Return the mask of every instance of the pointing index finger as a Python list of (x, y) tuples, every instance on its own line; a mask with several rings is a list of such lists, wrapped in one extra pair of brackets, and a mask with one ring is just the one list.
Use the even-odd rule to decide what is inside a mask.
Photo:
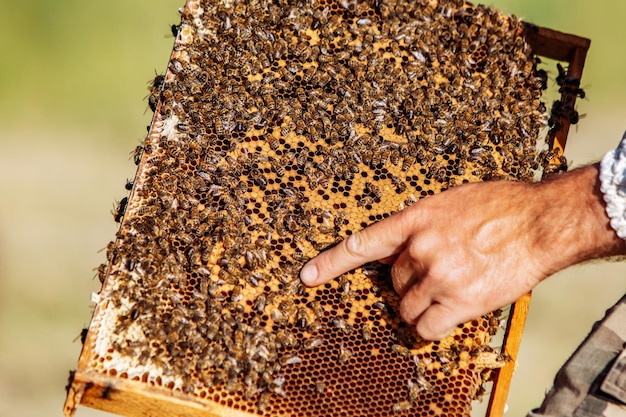
[(402, 227), (406, 217), (405, 212), (400, 212), (351, 235), (332, 248), (320, 254), (306, 264), (301, 271), (300, 276), (304, 284), (310, 286), (320, 285), (342, 274), (369, 262), (374, 261), (394, 255), (400, 252), (404, 246), (406, 239), (406, 227)]

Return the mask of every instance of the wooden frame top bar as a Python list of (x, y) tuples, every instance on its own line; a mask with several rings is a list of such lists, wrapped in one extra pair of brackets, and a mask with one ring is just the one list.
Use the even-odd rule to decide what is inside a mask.
[[(588, 39), (537, 26), (529, 23), (524, 23), (525, 29), (524, 34), (525, 38), (536, 54), (542, 56), (559, 61), (568, 62), (571, 64), (579, 49), (586, 52), (589, 48), (591, 41)], [(582, 73), (582, 65), (580, 70)]]

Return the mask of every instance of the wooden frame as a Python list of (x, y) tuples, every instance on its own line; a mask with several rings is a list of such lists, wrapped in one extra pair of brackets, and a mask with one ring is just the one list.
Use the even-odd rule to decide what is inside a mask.
[[(559, 61), (568, 63), (567, 74), (567, 78), (581, 80), (586, 57), (591, 42), (589, 39), (527, 24), (524, 36), (531, 46), (536, 55)], [(556, 133), (549, 143), (551, 149), (558, 149), (559, 151), (555, 158), (562, 156), (565, 146), (571, 123), (568, 118), (562, 117), (560, 119), (561, 128), (556, 131)], [(576, 97), (574, 94), (569, 104), (573, 108), (575, 104)], [(564, 97), (565, 93), (561, 95)]]
[[(199, 404), (185, 394), (172, 392), (165, 397), (161, 389), (138, 388), (139, 382), (117, 378), (111, 378), (85, 370), (87, 366), (85, 351), (79, 360), (77, 372), (72, 374), (64, 409), (66, 415), (71, 415), (79, 404), (115, 412), (122, 412), (130, 416), (150, 416), (156, 410), (176, 415), (201, 416), (211, 415), (220, 416), (249, 416), (252, 414), (217, 405), (209, 409), (205, 406)], [(504, 336), (502, 351), (513, 359), (496, 372), (487, 410), (487, 417), (499, 417), (503, 415), (507, 396), (515, 366), (531, 296), (527, 294), (512, 305)], [(586, 39), (527, 24), (525, 34), (526, 38), (537, 55), (568, 63), (567, 77), (580, 79), (590, 41)], [(562, 117), (560, 128), (549, 142), (550, 147), (557, 150), (555, 158), (562, 156), (571, 121)], [(158, 135), (162, 122), (159, 117), (159, 109), (157, 108), (149, 136)], [(95, 335), (95, 331), (90, 331), (87, 337), (88, 341), (85, 345), (90, 345)], [(92, 323), (92, 327), (97, 330), (101, 323)], [(143, 175), (141, 163), (137, 176)], [(98, 316), (99, 305), (94, 313), (94, 317)]]
[[(523, 331), (531, 297), (530, 293), (521, 298), (511, 306), (510, 314), (505, 331), (502, 353), (509, 355), (513, 360), (509, 361), (505, 366), (497, 371), (494, 379), (492, 392), (488, 404), (487, 417), (501, 417), (505, 411), (506, 401), (515, 368)], [(589, 39), (563, 33), (527, 24), (525, 34), (527, 40), (537, 55), (568, 63), (567, 76), (573, 79), (581, 79), (586, 56), (590, 43)], [(552, 138), (548, 138), (549, 149), (556, 150), (555, 157), (551, 160), (556, 162), (564, 151), (571, 122), (567, 117), (560, 117), (561, 128), (557, 130)], [(573, 108), (576, 97), (574, 96), (570, 104)]]

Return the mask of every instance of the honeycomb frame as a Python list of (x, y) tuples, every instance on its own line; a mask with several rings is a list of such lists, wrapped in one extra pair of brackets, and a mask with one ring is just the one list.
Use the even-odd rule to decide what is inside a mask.
[[(90, 372), (93, 353), (92, 348), (97, 339), (99, 326), (104, 325), (102, 313), (111, 301), (96, 294), (93, 299), (97, 303), (77, 369), (68, 387), (68, 396), (65, 407), (66, 415), (71, 415), (79, 404), (127, 415), (165, 415), (184, 411), (185, 415), (202, 415), (247, 416), (251, 413), (232, 409), (232, 400), (228, 400), (227, 405), (221, 405), (211, 401), (204, 401), (193, 395), (148, 383), (149, 375), (132, 380), (122, 371), (118, 374), (103, 375), (97, 372)], [(580, 77), (588, 44), (576, 37), (529, 26), (526, 30), (526, 35), (538, 54), (558, 59), (569, 61), (568, 75)], [(513, 369), (513, 361), (505, 363), (492, 363), (494, 380), (488, 415), (501, 415), (510, 377), (506, 376)], [(504, 353), (516, 358), (529, 296), (513, 305), (505, 336)], [(142, 187), (137, 186), (150, 170), (150, 153), (145, 151), (141, 157), (134, 187), (125, 210), (130, 215), (140, 209), (136, 204), (135, 192)], [(163, 104), (159, 100), (146, 144), (156, 143), (164, 130), (173, 128), (160, 118)], [(553, 138), (551, 148), (556, 150), (550, 163), (558, 163), (564, 148), (569, 121), (565, 119)], [(166, 74), (165, 81), (174, 76), (177, 59), (186, 52), (180, 46), (185, 45), (187, 33), (184, 26), (178, 35), (170, 63), (170, 71)], [(106, 273), (103, 289), (114, 284), (114, 272), (110, 270)], [(197, 9), (197, 2), (188, 1), (185, 11), (192, 15)], [(344, 353), (343, 343), (338, 349), (338, 357)], [(136, 315), (133, 309), (128, 309), (128, 316)], [(377, 190), (370, 189), (373, 199)], [(494, 355), (484, 355), (493, 361)], [(492, 319), (485, 318), (487, 324)], [(248, 409), (252, 413), (258, 410)], [(343, 326), (337, 325), (338, 331)]]

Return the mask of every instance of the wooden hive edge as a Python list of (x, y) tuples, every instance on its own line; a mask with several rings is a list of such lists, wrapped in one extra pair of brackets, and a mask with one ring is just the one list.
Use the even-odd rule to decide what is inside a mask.
[(512, 305), (510, 314), (505, 331), (503, 346), (501, 352), (507, 355), (511, 358), (502, 368), (496, 370), (493, 382), (493, 388), (490, 396), (486, 413), (486, 417), (499, 417), (504, 414), (506, 407), (506, 403), (513, 375), (517, 367), (517, 360), (523, 332), (530, 304), (531, 296), (530, 292), (521, 298)]
[[(511, 359), (504, 367), (495, 371), (492, 390), (489, 400), (486, 417), (502, 417), (505, 411), (507, 399), (513, 375), (517, 366), (517, 359), (531, 299), (531, 293), (528, 293), (511, 305), (511, 312), (506, 326), (501, 353), (509, 355)], [(587, 52), (592, 40), (585, 38), (541, 27), (524, 22), (525, 29), (523, 34), (536, 55), (568, 63), (567, 75), (574, 78), (581, 79)], [(569, 119), (561, 118), (562, 127), (555, 133), (554, 140), (549, 143), (550, 149), (559, 149), (552, 162), (556, 161), (564, 152), (570, 125)]]
[[(590, 39), (541, 27), (528, 23), (524, 23), (524, 36), (536, 55), (555, 60), (568, 63), (567, 77), (581, 79), (584, 67), (586, 56), (591, 43)], [(549, 163), (558, 163), (558, 159), (563, 155), (570, 127), (570, 120), (565, 117), (560, 117), (559, 120), (561, 127), (551, 138), (548, 138), (550, 148), (557, 150), (554, 157)], [(574, 94), (570, 99), (572, 109), (576, 101), (576, 97)], [(564, 93), (561, 98), (564, 99)]]
[(144, 382), (130, 380), (77, 370), (74, 375), (64, 408), (65, 416), (72, 416), (78, 404), (85, 406), (131, 417), (169, 417), (173, 415), (189, 417), (249, 417), (253, 414), (232, 409), (214, 402), (204, 401), (198, 398), (157, 386), (147, 386)]
[(578, 49), (588, 50), (591, 42), (589, 39), (530, 24), (525, 22), (524, 37), (531, 46), (534, 52), (538, 55), (559, 61), (565, 61), (570, 62)]

